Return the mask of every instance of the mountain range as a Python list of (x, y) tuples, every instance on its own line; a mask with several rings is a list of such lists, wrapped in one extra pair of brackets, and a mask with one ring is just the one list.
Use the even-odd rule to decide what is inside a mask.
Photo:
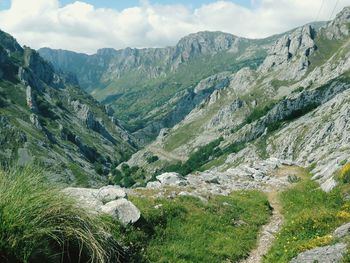
[[(131, 262), (218, 262), (347, 262), (350, 257), (349, 235), (350, 231), (350, 7), (345, 7), (332, 21), (312, 23), (263, 39), (248, 39), (221, 32), (199, 32), (183, 37), (174, 47), (117, 50), (109, 48), (98, 50), (96, 54), (85, 54), (47, 48), (36, 50), (21, 45), (10, 35), (0, 30), (0, 189), (0, 222), (0, 262), (38, 262), (26, 259), (40, 255), (61, 262), (60, 253), (72, 263), (75, 257), (98, 258), (97, 262), (121, 262), (124, 257)], [(28, 243), (21, 238), (29, 236), (18, 230), (18, 222), (25, 222), (24, 233), (33, 222), (53, 223), (53, 230), (38, 251), (27, 253)], [(76, 234), (75, 245), (66, 248), (65, 238), (70, 241), (72, 228), (89, 237), (82, 242)], [(63, 236), (52, 236), (61, 221)], [(38, 176), (43, 172), (51, 183), (46, 186)], [(90, 241), (92, 245), (85, 250), (79, 244)], [(66, 207), (68, 211), (64, 220), (58, 216)], [(22, 242), (7, 242), (12, 234)], [(69, 188), (51, 191), (57, 185)], [(16, 256), (17, 250), (25, 254), (21, 259)], [(41, 220), (52, 213), (55, 219)], [(28, 166), (40, 167), (40, 172)], [(98, 217), (102, 213), (108, 217)]]

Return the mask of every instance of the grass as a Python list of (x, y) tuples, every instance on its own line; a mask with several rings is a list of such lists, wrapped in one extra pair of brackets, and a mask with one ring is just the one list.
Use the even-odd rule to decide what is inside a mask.
[(118, 262), (114, 255), (119, 255), (120, 251), (117, 242), (107, 234), (111, 227), (103, 218), (97, 217), (81, 209), (69, 198), (63, 195), (59, 189), (49, 185), (45, 180), (42, 172), (34, 168), (27, 167), (14, 169), (6, 172), (0, 170), (0, 262), (22, 262), (26, 263), (37, 262), (105, 262)]
[(335, 228), (350, 220), (350, 203), (343, 201), (342, 195), (339, 189), (334, 190), (330, 193), (326, 193), (322, 191), (317, 183), (308, 178), (302, 180), (294, 187), (280, 194), (280, 200), (285, 221), (281, 231), (277, 236), (269, 252), (266, 256), (263, 262), (270, 263), (277, 262), (279, 263), (288, 262), (294, 257), (301, 252), (307, 250), (320, 246), (328, 245), (334, 242), (334, 238), (331, 235)]
[[(268, 221), (271, 213), (270, 208), (265, 195), (256, 191), (240, 191), (227, 196), (212, 196), (206, 204), (194, 197), (177, 197), (173, 199), (158, 199), (142, 197), (130, 197), (134, 204), (139, 207), (144, 218), (144, 224), (142, 228), (127, 230), (125, 235), (129, 242), (133, 244), (135, 248), (140, 248), (133, 251), (133, 262), (206, 262), (211, 263), (227, 261), (232, 262), (245, 258), (251, 249), (255, 247), (259, 228)], [(154, 208), (158, 204), (158, 209)]]

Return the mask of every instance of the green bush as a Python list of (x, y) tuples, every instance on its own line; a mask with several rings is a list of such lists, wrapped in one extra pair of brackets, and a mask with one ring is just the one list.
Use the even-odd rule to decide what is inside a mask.
[(153, 163), (159, 160), (159, 158), (160, 157), (153, 155), (151, 156), (146, 159), (149, 164)]
[(113, 183), (120, 186), (130, 188), (128, 187), (132, 187), (135, 183), (139, 183), (141, 185), (145, 184), (146, 173), (144, 169), (137, 166), (132, 166), (131, 168), (128, 164), (124, 163), (121, 166), (121, 170), (117, 169), (118, 168), (112, 169), (113, 179)]
[(254, 108), (252, 112), (246, 117), (245, 122), (245, 123), (249, 123), (247, 124), (254, 122), (254, 121), (259, 119), (262, 117), (275, 106), (275, 102), (272, 102), (262, 107), (258, 107)]
[(103, 219), (97, 217), (77, 207), (73, 200), (67, 197), (58, 189), (48, 184), (44, 178), (43, 173), (36, 169), (27, 167), (15, 169), (7, 172), (0, 171), (0, 262), (22, 262), (26, 263), (39, 262), (119, 262), (118, 257), (121, 251), (116, 241), (107, 234), (112, 227)]
[(222, 136), (216, 140), (213, 141), (208, 144), (201, 147), (191, 154), (186, 162), (183, 163), (179, 162), (178, 163), (169, 165), (165, 167), (157, 173), (168, 172), (176, 172), (185, 175), (197, 170), (205, 164), (212, 160), (214, 158), (219, 156), (223, 154), (222, 150), (220, 149), (219, 145), (223, 140)]
[(55, 120), (59, 118), (58, 117), (51, 109), (52, 107), (50, 103), (49, 103), (45, 100), (39, 97), (37, 97), (36, 104), (37, 102), (37, 106), (39, 110), (39, 111), (43, 117), (48, 118)]

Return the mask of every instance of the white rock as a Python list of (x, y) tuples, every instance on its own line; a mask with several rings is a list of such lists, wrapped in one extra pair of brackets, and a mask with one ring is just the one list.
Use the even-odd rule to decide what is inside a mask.
[(161, 183), (158, 181), (151, 181), (153, 182), (148, 182), (146, 186), (146, 188), (151, 188), (155, 189), (153, 188), (157, 189), (161, 187)]
[(109, 202), (101, 207), (101, 212), (109, 215), (117, 219), (122, 223), (125, 224), (134, 223), (138, 221), (141, 215), (139, 209), (132, 203), (124, 198), (123, 198)]
[(337, 186), (337, 182), (332, 178), (329, 179), (323, 183), (321, 185), (321, 189), (326, 192), (329, 192)]
[(108, 185), (110, 186), (106, 186), (99, 189), (97, 194), (97, 198), (104, 203), (105, 203), (121, 198), (125, 198), (126, 196), (126, 195), (125, 191), (121, 188), (117, 186)]
[(101, 201), (96, 198), (99, 189), (79, 188), (69, 187), (64, 189), (63, 192), (77, 201), (77, 205), (80, 207), (90, 210), (90, 211), (95, 213), (100, 211), (100, 207), (103, 205), (102, 201)]
[(181, 175), (177, 173), (172, 172), (170, 173), (164, 173), (156, 177), (160, 182), (162, 185), (173, 186), (183, 186), (187, 185), (187, 183), (185, 179), (183, 179)]
[(346, 223), (348, 224), (345, 224), (339, 227), (335, 230), (333, 235), (337, 238), (342, 238), (349, 235), (350, 233), (350, 223)]

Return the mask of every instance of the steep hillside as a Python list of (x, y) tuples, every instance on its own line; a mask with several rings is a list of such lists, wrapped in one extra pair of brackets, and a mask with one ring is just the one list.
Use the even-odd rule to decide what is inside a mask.
[[(303, 166), (314, 168), (315, 178), (319, 179), (325, 189), (331, 189), (335, 184), (334, 180), (329, 179), (350, 155), (344, 142), (349, 139), (347, 125), (348, 120), (347, 107), (347, 96), (349, 87), (350, 57), (350, 40), (349, 36), (350, 24), (350, 8), (345, 8), (335, 19), (318, 30), (309, 25), (299, 28), (281, 36), (269, 49), (267, 57), (257, 69), (244, 68), (235, 73), (225, 75), (226, 82), (190, 112), (185, 119), (171, 129), (163, 129), (156, 141), (135, 155), (129, 162), (130, 166), (138, 165), (146, 168), (151, 174), (158, 171), (176, 171), (185, 174), (198, 170), (203, 171), (209, 169), (222, 171), (245, 164), (253, 164), (258, 160), (274, 157), (295, 162)], [(160, 159), (151, 163), (151, 156), (156, 156)], [(201, 89), (199, 84), (195, 89)]]
[(79, 88), (76, 79), (69, 75), (61, 75), (56, 73), (51, 66), (41, 58), (37, 52), (27, 47), (22, 48), (10, 35), (0, 31), (0, 143), (1, 147), (0, 158), (2, 166), (22, 165), (30, 163), (34, 163), (51, 171), (50, 179), (64, 183), (84, 185), (96, 184), (100, 181), (106, 181), (106, 175), (112, 166), (124, 160), (135, 151), (133, 140), (112, 115), (112, 110), (103, 106)]
[(126, 123), (129, 130), (135, 132), (135, 136), (142, 141), (148, 141), (156, 136), (162, 127), (171, 127), (180, 121), (204, 98), (208, 96), (216, 86), (220, 87), (223, 84), (211, 82), (211, 86), (206, 87), (207, 91), (203, 94), (194, 89), (200, 80), (224, 71), (235, 72), (244, 67), (255, 68), (261, 64), (265, 57), (267, 48), (277, 37), (260, 40), (250, 40), (219, 32), (201, 32), (196, 34), (192, 34), (181, 39), (176, 46), (165, 48), (143, 49), (132, 49), (128, 48), (123, 50), (103, 49), (91, 56), (60, 50), (53, 50), (46, 48), (40, 49), (39, 53), (59, 70), (76, 74), (81, 86), (90, 92), (93, 96), (107, 105), (111, 105), (116, 112), (117, 116)]

